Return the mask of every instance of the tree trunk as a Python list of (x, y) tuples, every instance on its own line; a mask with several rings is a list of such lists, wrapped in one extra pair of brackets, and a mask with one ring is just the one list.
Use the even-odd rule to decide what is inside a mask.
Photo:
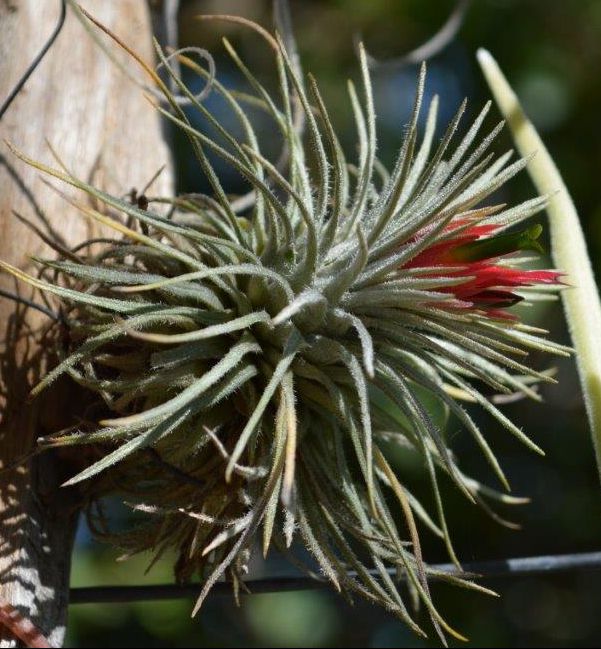
[[(32, 158), (57, 166), (45, 139), (50, 142), (64, 164), (78, 176), (120, 196), (134, 187), (142, 188), (162, 164), (171, 162), (157, 117), (138, 87), (109, 61), (70, 10), (59, 37), (0, 122), (0, 135)], [(78, 493), (58, 488), (66, 476), (62, 460), (44, 454), (0, 474), (0, 598), (12, 605), (48, 638), (53, 647), (63, 644), (68, 598), (70, 558), (78, 511)], [(71, 422), (75, 398), (59, 385), (41, 398), (28, 402), (28, 390), (43, 373), (47, 362), (42, 335), (50, 320), (42, 314), (0, 296), (0, 466), (8, 466), (33, 449), (36, 438)], [(0, 146), (0, 259), (35, 273), (29, 255), (53, 256), (38, 234), (17, 218), (16, 213), (24, 216), (50, 237), (57, 237), (69, 246), (102, 233), (82, 217), (58, 194), (43, 183), (39, 173), (16, 159), (2, 142)], [(60, 1), (0, 0), (0, 102), (4, 99), (47, 38), (59, 15)], [(81, 0), (83, 6), (149, 61), (153, 60), (150, 12), (144, 0)], [(0, 289), (40, 302), (40, 295), (0, 274)], [(152, 188), (152, 193), (167, 195), (172, 192), (170, 172), (165, 171)], [(138, 78), (141, 73), (102, 35), (106, 43)], [(0, 647), (16, 646), (14, 637), (6, 631), (0, 637)], [(59, 188), (72, 196), (75, 190)]]

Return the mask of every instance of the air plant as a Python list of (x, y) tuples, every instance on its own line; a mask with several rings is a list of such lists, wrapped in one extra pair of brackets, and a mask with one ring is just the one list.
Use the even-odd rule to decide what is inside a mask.
[[(463, 403), (477, 403), (529, 449), (542, 452), (496, 405), (493, 394), (514, 394), (540, 400), (535, 383), (554, 381), (551, 373), (530, 368), (525, 357), (531, 349), (567, 356), (569, 349), (545, 339), (543, 330), (524, 324), (512, 310), (517, 301), (544, 298), (561, 284), (558, 270), (525, 270), (524, 264), (541, 253), (540, 226), (522, 224), (546, 206), (544, 196), (510, 207), (487, 203), (487, 198), (525, 167), (525, 161), (488, 153), (503, 124), (478, 141), (489, 103), (459, 139), (456, 134), (466, 107), (464, 102), (439, 141), (435, 143), (438, 97), (431, 100), (422, 137), (417, 129), (424, 96), (425, 68), (421, 67), (413, 112), (393, 167), (387, 172), (376, 156), (376, 120), (366, 53), (359, 47), (361, 91), (349, 82), (349, 98), (357, 130), (358, 162), (348, 162), (314, 77), (302, 75), (294, 54), (279, 37), (254, 26), (273, 50), (280, 96), (271, 96), (226, 39), (225, 48), (253, 89), (253, 96), (228, 90), (203, 67), (181, 54), (179, 58), (227, 102), (245, 137), (230, 134), (176, 73), (171, 60), (157, 45), (157, 55), (175, 87), (217, 131), (215, 139), (194, 128), (169, 85), (138, 59), (167, 102), (156, 109), (187, 135), (213, 193), (152, 200), (148, 207), (100, 191), (67, 171), (50, 168), (18, 155), (44, 172), (82, 191), (94, 201), (74, 201), (82, 215), (114, 230), (115, 238), (64, 252), (58, 260), (38, 259), (42, 272), (38, 279), (1, 262), (3, 269), (59, 299), (70, 338), (58, 364), (33, 391), (36, 395), (64, 373), (99, 396), (112, 414), (95, 424), (41, 439), (41, 447), (92, 445), (100, 457), (67, 483), (88, 481), (93, 495), (119, 493), (143, 519), (118, 535), (101, 531), (128, 554), (149, 550), (158, 558), (169, 549), (177, 550), (176, 578), (183, 582), (198, 574), (203, 582), (195, 612), (217, 580), (226, 575), (240, 589), (252, 551), (259, 542), (265, 555), (273, 545), (299, 563), (295, 542), (309, 550), (308, 570), (316, 568), (349, 600), (355, 593), (386, 608), (424, 636), (408, 609), (392, 568), (428, 610), (437, 633), (462, 637), (436, 612), (428, 583), (433, 578), (488, 592), (465, 577), (436, 572), (422, 559), (418, 522), (443, 539), (451, 559), (460, 567), (448, 531), (439, 479), (446, 475), (466, 498), (490, 510), (489, 501), (520, 502), (465, 475), (432, 408), (452, 413), (474, 439), (502, 486), (510, 488), (495, 453)], [(403, 474), (391, 465), (389, 450), (416, 457), (431, 482), (436, 510), (432, 517), (405, 485)], [(267, 112), (285, 145), (278, 164), (265, 158), (247, 110), (248, 104)], [(210, 160), (209, 152), (222, 158), (248, 182), (252, 191), (244, 200), (228, 196)]]

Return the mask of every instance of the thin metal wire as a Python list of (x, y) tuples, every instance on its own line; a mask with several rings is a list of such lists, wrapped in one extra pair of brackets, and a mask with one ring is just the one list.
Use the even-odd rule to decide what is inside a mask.
[(0, 296), (9, 299), (14, 302), (30, 307), (46, 315), (52, 319), (58, 322), (62, 321), (62, 317), (50, 309), (31, 300), (5, 290), (0, 289)]
[[(442, 52), (452, 41), (456, 37), (464, 23), (466, 15), (472, 0), (457, 0), (455, 8), (443, 26), (429, 39), (421, 45), (403, 56), (385, 60), (379, 60), (375, 58), (368, 53), (367, 58), (370, 69), (394, 69), (403, 67), (410, 64), (416, 64), (430, 59)], [(355, 39), (355, 47), (358, 46), (359, 39)]]
[(66, 14), (66, 0), (61, 0), (61, 11), (57, 25), (43, 47), (14, 87), (0, 107), (0, 120), (13, 101), (19, 93), (31, 75), (35, 70), (54, 42), (61, 30), (65, 22)]
[[(464, 563), (462, 573), (452, 564), (439, 564), (430, 566), (435, 570), (450, 574), (471, 578), (475, 581), (484, 581), (501, 578), (531, 576), (588, 570), (601, 570), (601, 552), (591, 552), (563, 555), (551, 555)], [(70, 592), (70, 604), (107, 603), (121, 603), (141, 601), (156, 601), (198, 597), (199, 584), (180, 585), (118, 586), (72, 588)], [(321, 589), (328, 588), (330, 583), (324, 579), (312, 578), (299, 575), (250, 580), (244, 583), (252, 594)], [(231, 595), (232, 588), (229, 582), (217, 582), (211, 592), (212, 596)], [(390, 569), (391, 576), (396, 577), (396, 570)], [(350, 577), (356, 576), (354, 572), (349, 572)], [(373, 577), (379, 577), (374, 570)]]

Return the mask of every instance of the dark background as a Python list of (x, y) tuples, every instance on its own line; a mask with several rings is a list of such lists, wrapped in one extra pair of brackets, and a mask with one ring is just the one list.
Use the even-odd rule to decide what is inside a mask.
[[(442, 129), (465, 95), (469, 98), (471, 118), (489, 96), (475, 59), (477, 47), (486, 47), (497, 58), (552, 153), (577, 204), (597, 274), (601, 257), (601, 201), (599, 191), (601, 76), (601, 0), (474, 0), (457, 39), (428, 64), (427, 97), (439, 92), (442, 107), (439, 125)], [(546, 459), (530, 453), (488, 419), (480, 420), (512, 483), (515, 494), (533, 497), (530, 505), (503, 510), (503, 515), (522, 524), (522, 531), (511, 531), (494, 522), (443, 484), (452, 533), (460, 559), (467, 560), (601, 550), (601, 498), (584, 409), (573, 362), (532, 355), (537, 368), (557, 366), (560, 384), (543, 390), (545, 404), (522, 401), (506, 407), (505, 412), (547, 451)], [(353, 608), (328, 591), (247, 596), (238, 609), (229, 597), (210, 598), (196, 619), (189, 619), (193, 601), (107, 605), (72, 605), (66, 646), (84, 647), (366, 646), (370, 647), (431, 646), (408, 633), (403, 625), (382, 611), (359, 601)], [(300, 0), (291, 2), (296, 33), (305, 70), (314, 72), (349, 155), (353, 153), (353, 127), (345, 80), (358, 77), (352, 39), (360, 33), (369, 51), (380, 60), (399, 56), (423, 43), (440, 27), (454, 6), (450, 0)], [(434, 601), (447, 620), (469, 637), (474, 646), (546, 646), (577, 647), (598, 646), (601, 639), (601, 572), (580, 572), (551, 577), (507, 578), (488, 583), (503, 596), (495, 599), (434, 585)], [(220, 79), (229, 86), (240, 84), (239, 77), (224, 56), (219, 37), (225, 33), (268, 86), (273, 70), (267, 50), (253, 34), (223, 24), (201, 29), (190, 17), (198, 13), (238, 13), (270, 26), (270, 1), (182, 0), (181, 45), (193, 44), (208, 48), (216, 57)], [(146, 556), (117, 564), (115, 551), (94, 543), (82, 525), (73, 562), (73, 585), (168, 583), (171, 579), (169, 558), (145, 575)], [(373, 74), (380, 136), (379, 155), (388, 164), (398, 146), (413, 98), (417, 67), (409, 66)], [(451, 420), (448, 431), (467, 471), (491, 484), (495, 481), (460, 427)], [(524, 315), (532, 322), (549, 328), (555, 340), (568, 341), (559, 303), (533, 308)], [(178, 147), (180, 190), (203, 189), (203, 178), (185, 148)], [(534, 190), (525, 174), (501, 192), (501, 201), (515, 202), (531, 196)], [(422, 537), (428, 562), (446, 561), (443, 545), (424, 531)], [(419, 468), (401, 461), (396, 468), (415, 482), (420, 480)], [(235, 175), (222, 168), (227, 188), (233, 192), (244, 191)], [(495, 147), (499, 153), (512, 146), (506, 133)], [(283, 568), (277, 561), (259, 569), (266, 575)], [(486, 123), (491, 127), (499, 117), (495, 109)], [(209, 107), (219, 113), (220, 105), (209, 99)], [(263, 124), (268, 139), (270, 126)]]

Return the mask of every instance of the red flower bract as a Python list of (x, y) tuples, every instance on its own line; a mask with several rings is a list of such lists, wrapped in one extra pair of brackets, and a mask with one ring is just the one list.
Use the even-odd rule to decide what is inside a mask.
[[(465, 277), (465, 282), (452, 286), (440, 287), (439, 292), (450, 293), (458, 299), (446, 307), (455, 308), (471, 308), (486, 309), (489, 315), (497, 317), (512, 317), (501, 309), (512, 306), (523, 299), (513, 289), (544, 284), (558, 284), (562, 273), (551, 270), (526, 270), (498, 264), (499, 260), (521, 250), (531, 250), (542, 252), (538, 239), (542, 230), (541, 226), (534, 226), (520, 232), (505, 234), (497, 234), (502, 227), (495, 224), (470, 225), (461, 219), (448, 226), (445, 232), (451, 234), (458, 229), (459, 233), (425, 249), (403, 267), (408, 268), (432, 268), (435, 277), (437, 268), (444, 268), (444, 278)], [(448, 270), (454, 267), (458, 270)]]

